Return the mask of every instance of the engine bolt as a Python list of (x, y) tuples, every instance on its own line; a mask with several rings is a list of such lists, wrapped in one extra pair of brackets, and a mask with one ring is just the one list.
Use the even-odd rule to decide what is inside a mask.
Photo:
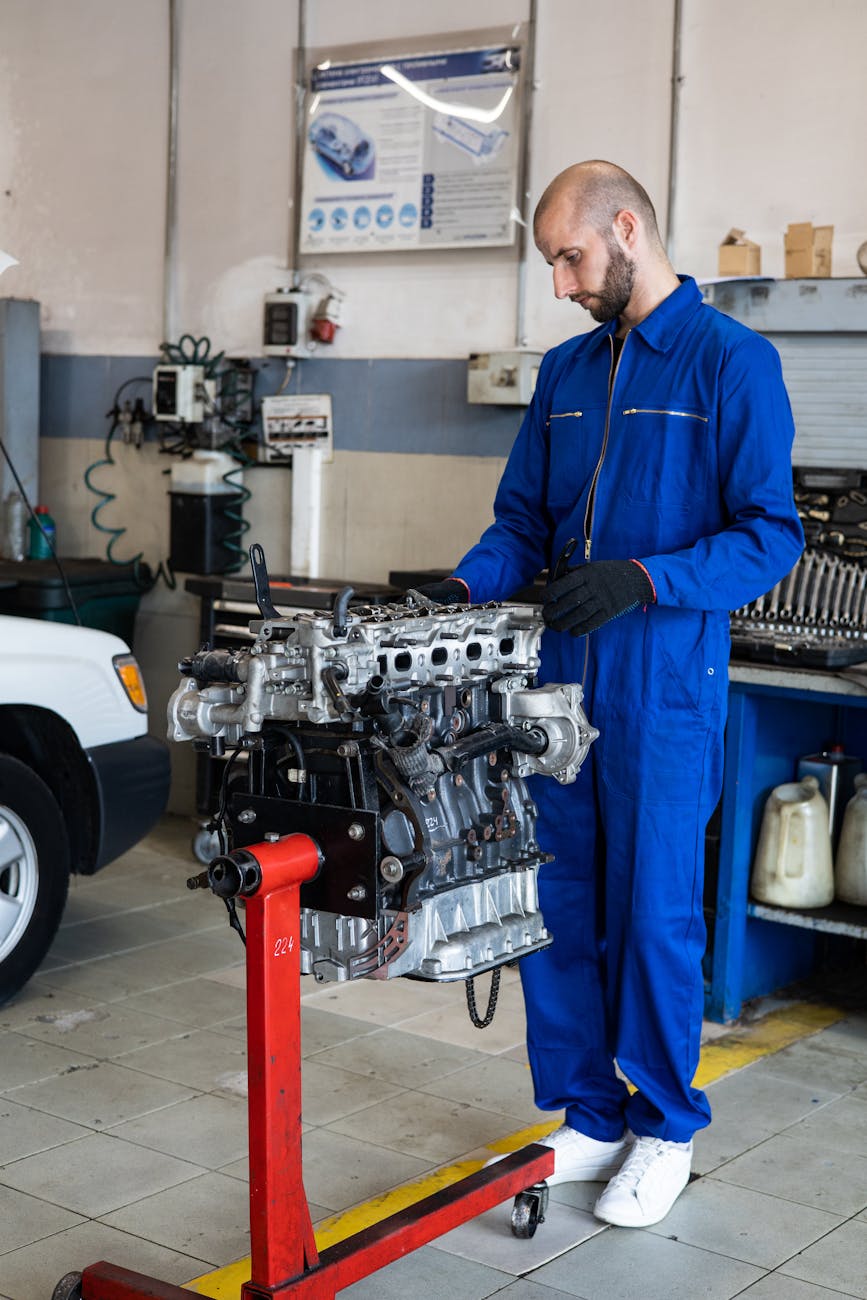
[(367, 898), (367, 890), (365, 886), (361, 885), (355, 885), (347, 892), (347, 898), (352, 901), (360, 902)]
[(256, 819), (256, 812), (250, 808), (246, 808), (239, 813), (237, 820), (243, 824), (252, 824)]
[(351, 823), (348, 829), (348, 836), (354, 841), (359, 841), (363, 839), (365, 835), (365, 827), (359, 823)]
[(500, 773), (500, 778), (504, 783), (510, 781), (511, 774), (508, 769), (502, 769)]
[(463, 786), (464, 783), (464, 779), (461, 774), (457, 773), (454, 778), (454, 784), (457, 786)]
[(358, 752), (358, 745), (353, 741), (341, 743), (337, 748), (337, 752), (338, 756), (344, 758), (357, 756)]
[(268, 831), (263, 835), (263, 840), (270, 843), (275, 843), (281, 838), (279, 832), (273, 831)]
[(492, 767), (497, 765), (498, 757), (496, 752), (492, 752), (488, 754), (488, 764)]
[(392, 883), (397, 883), (404, 877), (404, 868), (402, 863), (399, 858), (390, 855), (383, 858), (380, 864), (380, 873), (387, 882)]
[(436, 798), (436, 792), (434, 788), (432, 788), (427, 791), (426, 797), (428, 802), (433, 802)]

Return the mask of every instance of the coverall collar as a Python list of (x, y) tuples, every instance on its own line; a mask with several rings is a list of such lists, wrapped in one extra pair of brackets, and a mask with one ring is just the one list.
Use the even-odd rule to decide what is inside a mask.
[[(644, 342), (657, 352), (664, 353), (670, 349), (683, 327), (702, 303), (702, 294), (692, 276), (679, 276), (680, 286), (667, 297), (638, 325), (631, 332), (639, 334)], [(615, 318), (600, 328), (596, 334), (596, 347), (604, 339), (614, 335), (618, 327), (618, 322)]]

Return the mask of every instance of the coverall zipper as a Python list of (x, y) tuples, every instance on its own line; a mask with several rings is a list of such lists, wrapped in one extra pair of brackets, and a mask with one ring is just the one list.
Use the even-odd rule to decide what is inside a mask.
[(705, 423), (709, 423), (709, 418), (696, 413), (670, 409), (646, 408), (630, 408), (622, 411), (622, 415), (626, 416), (638, 414), (650, 414), (669, 415), (698, 420)]
[(609, 434), (612, 399), (618, 371), (628, 340), (628, 332), (624, 339), (616, 365), (614, 363), (614, 348), (613, 337), (609, 336), (611, 351), (611, 363), (609, 373), (609, 385), (603, 439), (600, 455), (592, 479), (584, 519), (584, 533), (585, 539), (584, 554), (585, 562), (591, 559), (592, 539), (592, 531), (595, 507), (595, 497), (599, 475), (606, 455)]

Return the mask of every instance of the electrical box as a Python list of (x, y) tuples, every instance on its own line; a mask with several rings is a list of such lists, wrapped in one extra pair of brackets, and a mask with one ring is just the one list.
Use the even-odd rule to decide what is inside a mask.
[(301, 359), (308, 358), (317, 345), (311, 336), (311, 321), (318, 299), (311, 294), (300, 289), (288, 289), (266, 295), (264, 303), (263, 350), (265, 355)]
[(327, 461), (333, 460), (333, 434), (331, 394), (305, 394), (301, 395), (275, 395), (262, 398), (262, 417), (263, 439), (256, 447), (257, 460), (267, 464), (291, 463), (293, 451), (301, 448), (318, 447)]
[(153, 392), (152, 409), (155, 420), (179, 423), (201, 423), (207, 413), (213, 413), (216, 387), (214, 380), (205, 380), (205, 368), (200, 365), (174, 365), (162, 364), (156, 366), (153, 373)]
[(515, 350), (470, 355), (468, 366), (467, 401), (472, 404), (496, 404), (520, 406), (528, 406), (533, 394), (543, 353), (515, 348)]

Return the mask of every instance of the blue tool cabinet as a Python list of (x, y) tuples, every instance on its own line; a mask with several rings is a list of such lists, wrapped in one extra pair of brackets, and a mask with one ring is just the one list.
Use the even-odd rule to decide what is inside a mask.
[(749, 896), (750, 873), (765, 802), (773, 786), (795, 779), (797, 758), (839, 742), (867, 768), (867, 688), (831, 672), (732, 663), (721, 818), (717, 893), (712, 938), (706, 969), (706, 1017), (722, 1023), (738, 1018), (745, 1000), (767, 994), (811, 973), (817, 958), (817, 941), (823, 932), (867, 940), (867, 909), (836, 902), (826, 908), (800, 911), (755, 903)]

